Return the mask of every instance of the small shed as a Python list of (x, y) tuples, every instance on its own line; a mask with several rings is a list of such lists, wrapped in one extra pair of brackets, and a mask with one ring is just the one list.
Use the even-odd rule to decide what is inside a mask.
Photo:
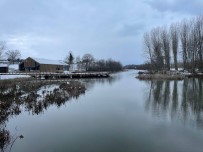
[(6, 64), (0, 64), (0, 73), (8, 73), (8, 65)]
[(58, 60), (53, 60), (38, 58), (34, 58), (28, 57), (28, 58), (22, 61), (19, 65), (19, 70), (22, 71), (27, 71), (44, 72), (60, 72), (67, 71), (68, 65), (62, 61)]

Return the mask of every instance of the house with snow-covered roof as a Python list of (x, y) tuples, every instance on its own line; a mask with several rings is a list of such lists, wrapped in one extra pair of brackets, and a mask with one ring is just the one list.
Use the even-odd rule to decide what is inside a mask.
[(34, 58), (28, 57), (19, 64), (19, 70), (22, 71), (28, 71), (45, 72), (60, 72), (67, 71), (68, 67), (68, 65), (64, 62), (60, 60), (53, 60), (38, 58)]

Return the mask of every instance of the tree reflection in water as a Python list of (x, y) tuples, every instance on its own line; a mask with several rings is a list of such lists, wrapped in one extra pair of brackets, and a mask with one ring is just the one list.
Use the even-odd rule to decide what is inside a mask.
[(10, 133), (6, 128), (6, 123), (10, 117), (20, 114), (23, 106), (27, 112), (28, 111), (34, 114), (32, 115), (41, 113), (45, 110), (51, 105), (55, 105), (59, 107), (65, 104), (69, 99), (74, 98), (78, 98), (80, 94), (85, 93), (85, 85), (78, 81), (63, 82), (45, 81), (35, 81), (17, 80), (19, 81), (13, 80), (5, 80), (0, 82), (0, 148), (2, 152), (6, 151), (10, 151), (10, 149), (17, 138), (23, 138), (22, 135), (14, 137)]
[(151, 111), (153, 115), (154, 116), (159, 118), (163, 117), (165, 119), (182, 121), (184, 123), (188, 123), (200, 128), (203, 129), (203, 90), (202, 86), (203, 84), (203, 80), (199, 79), (186, 79), (182, 81), (173, 80), (175, 81), (147, 81), (150, 89), (147, 92), (146, 101), (146, 106), (147, 110)]

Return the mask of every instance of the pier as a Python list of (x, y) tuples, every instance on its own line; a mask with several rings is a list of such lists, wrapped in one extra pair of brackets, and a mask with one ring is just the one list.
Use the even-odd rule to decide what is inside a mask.
[(64, 73), (60, 73), (44, 72), (29, 72), (23, 73), (25, 72), (21, 72), (17, 73), (0, 73), (0, 75), (26, 75), (36, 78), (54, 79), (59, 79), (76, 78), (105, 78), (110, 77), (110, 73), (108, 72), (90, 72), (82, 73), (84, 72), (80, 73), (70, 73), (66, 74)]

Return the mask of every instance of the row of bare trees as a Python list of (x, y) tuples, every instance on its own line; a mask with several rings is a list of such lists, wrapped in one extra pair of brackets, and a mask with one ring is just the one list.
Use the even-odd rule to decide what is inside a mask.
[[(194, 73), (196, 70), (203, 71), (203, 15), (199, 16), (188, 20), (185, 19), (178, 23), (174, 23), (167, 27), (157, 27), (152, 29), (151, 31), (144, 34), (144, 44), (146, 48), (145, 52), (147, 53), (149, 61), (151, 66), (151, 70), (170, 70), (173, 63), (175, 69), (178, 70), (178, 63), (182, 63), (183, 69)], [(182, 57), (178, 58), (179, 54)]]
[(20, 60), (21, 54), (19, 50), (7, 50), (6, 45), (7, 44), (3, 41), (0, 41), (0, 61), (6, 58), (9, 62), (13, 64), (16, 60)]

